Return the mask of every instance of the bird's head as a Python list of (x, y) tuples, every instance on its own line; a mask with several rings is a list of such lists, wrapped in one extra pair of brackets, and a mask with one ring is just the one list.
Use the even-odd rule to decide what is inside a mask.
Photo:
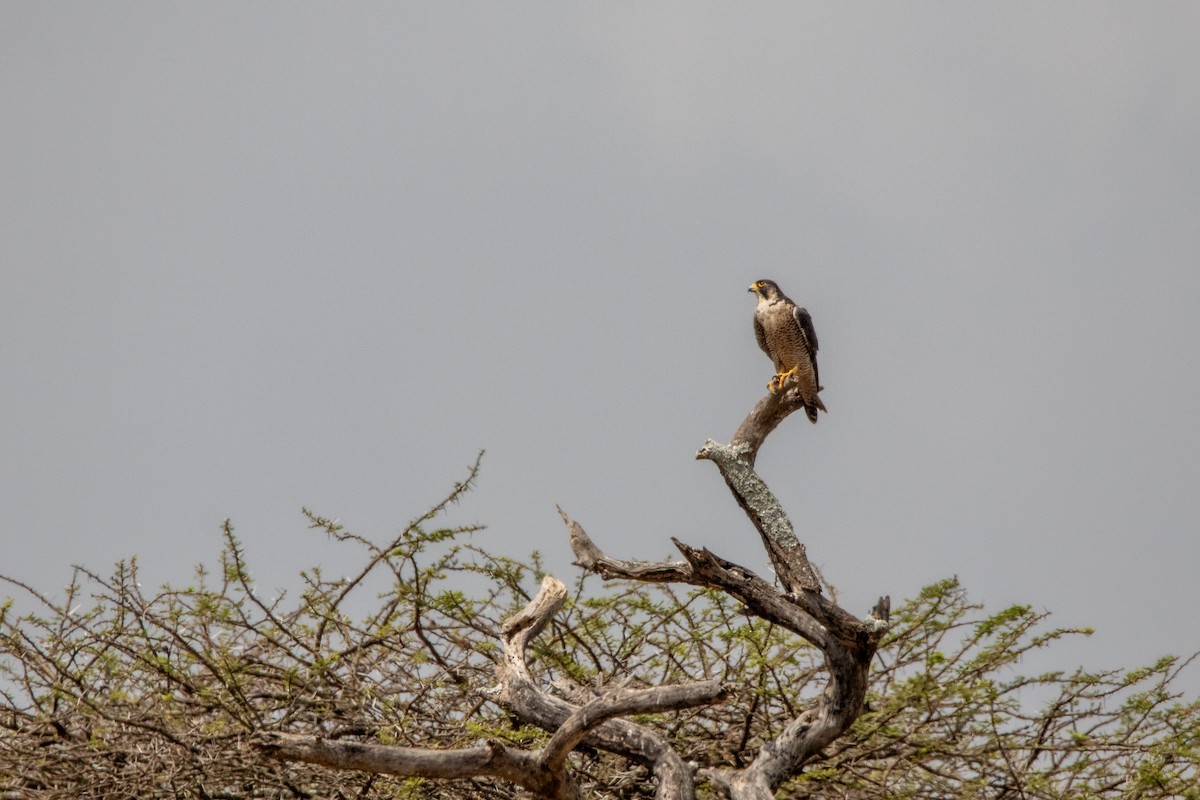
[(779, 295), (779, 288), (772, 280), (759, 280), (751, 284), (748, 291), (753, 292), (761, 298), (768, 300), (772, 299)]

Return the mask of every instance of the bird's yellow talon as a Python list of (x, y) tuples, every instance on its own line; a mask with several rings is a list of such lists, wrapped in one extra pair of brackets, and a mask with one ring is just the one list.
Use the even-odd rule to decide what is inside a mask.
[(776, 374), (767, 385), (769, 392), (773, 394), (782, 391), (785, 387), (789, 379), (795, 377), (797, 373), (796, 369), (789, 370), (791, 371)]

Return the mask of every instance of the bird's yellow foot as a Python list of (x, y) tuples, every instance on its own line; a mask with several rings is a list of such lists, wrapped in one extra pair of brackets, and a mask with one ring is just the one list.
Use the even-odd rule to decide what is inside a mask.
[(771, 393), (775, 393), (782, 391), (789, 378), (794, 377), (798, 372), (798, 368), (794, 368), (784, 373), (777, 373), (768, 384), (768, 388)]

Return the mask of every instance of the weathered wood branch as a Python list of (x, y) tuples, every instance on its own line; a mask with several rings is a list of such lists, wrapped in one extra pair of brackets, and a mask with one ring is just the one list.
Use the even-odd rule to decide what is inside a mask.
[(819, 593), (822, 589), (817, 572), (808, 560), (805, 547), (796, 536), (791, 522), (774, 495), (753, 469), (753, 456), (746, 445), (723, 445), (709, 439), (697, 453), (696, 458), (711, 461), (716, 464), (739, 505), (747, 515), (759, 533), (781, 583), (788, 592), (810, 591)]
[(714, 462), (734, 497), (760, 535), (783, 591), (745, 568), (673, 539), (686, 561), (653, 563), (621, 561), (607, 556), (576, 523), (566, 520), (577, 564), (606, 578), (622, 578), (650, 582), (680, 582), (717, 588), (742, 601), (752, 613), (790, 629), (823, 651), (830, 678), (816, 705), (797, 716), (775, 739), (765, 744), (747, 768), (706, 770), (704, 775), (725, 789), (734, 800), (768, 800), (779, 786), (846, 731), (863, 710), (871, 660), (886, 627), (891, 603), (882, 597), (865, 620), (860, 620), (823, 595), (820, 579), (782, 506), (753, 468), (757, 453), (767, 436), (790, 414), (804, 407), (796, 391), (786, 391), (763, 398), (747, 416), (728, 446), (709, 439), (695, 457)]
[[(565, 585), (551, 576), (546, 576), (538, 595), (524, 610), (508, 620), (502, 629), (506, 639), (504, 660), (498, 670), (501, 688), (498, 699), (519, 718), (548, 731), (556, 731), (566, 724), (579, 707), (539, 689), (530, 678), (525, 659), (525, 650), (529, 642), (561, 606), (566, 597)], [(650, 766), (658, 782), (656, 796), (665, 800), (669, 798), (689, 799), (694, 797), (693, 771), (680, 757), (666, 737), (650, 728), (622, 719), (607, 719), (589, 730), (585, 741), (593, 746)], [(710, 688), (708, 694), (700, 693), (692, 705), (717, 702), (725, 696), (724, 688), (706, 681)]]
[[(568, 520), (571, 544), (576, 558), (574, 563), (607, 579), (626, 579), (658, 583), (681, 583), (719, 589), (742, 602), (754, 613), (800, 635), (818, 647), (823, 647), (829, 632), (812, 615), (806, 614), (796, 601), (750, 570), (722, 559), (705, 549), (697, 550), (675, 539), (671, 540), (686, 558), (685, 562), (633, 562), (614, 559), (600, 550), (577, 522)], [(805, 596), (804, 600), (812, 602), (815, 597)]]
[[(503, 778), (535, 791), (530, 778), (537, 772), (536, 754), (511, 749), (497, 742), (483, 742), (469, 748), (448, 750), (402, 747), (352, 742), (276, 732), (263, 732), (256, 736), (253, 743), (262, 753), (278, 760), (306, 762), (332, 768), (354, 770), (413, 777), (448, 779), (482, 776)], [(547, 788), (539, 785), (536, 790)]]
[(746, 770), (717, 770), (705, 772), (710, 779), (726, 788), (735, 800), (770, 798), (779, 785), (848, 729), (861, 712), (865, 698), (870, 663), (879, 640), (886, 628), (890, 604), (882, 597), (865, 620), (859, 620), (817, 592), (786, 593), (747, 569), (720, 558), (706, 549), (695, 549), (677, 540), (672, 540), (687, 560), (683, 562), (626, 562), (607, 556), (575, 521), (568, 522), (577, 564), (608, 579), (620, 578), (654, 582), (675, 582), (717, 588), (744, 603), (751, 612), (795, 632), (822, 650), (831, 677), (817, 706), (801, 714), (775, 739), (766, 745)]
[(811, 591), (820, 592), (822, 588), (819, 574), (808, 559), (804, 544), (800, 542), (789, 519), (776, 498), (753, 468), (759, 450), (768, 435), (789, 415), (804, 408), (803, 399), (795, 388), (777, 393), (770, 393), (759, 401), (741, 424), (728, 446), (709, 439), (696, 455), (696, 459), (712, 461), (716, 465), (739, 506), (743, 509), (761, 537), (780, 583), (790, 592)]
[(546, 746), (527, 752), (492, 740), (467, 748), (448, 750), (398, 747), (273, 732), (259, 733), (251, 742), (260, 752), (277, 760), (306, 762), (334, 768), (438, 779), (489, 777), (505, 779), (550, 800), (580, 800), (579, 788), (567, 768), (568, 755), (583, 742), (649, 765), (658, 781), (657, 796), (666, 800), (692, 800), (695, 791), (692, 772), (663, 736), (649, 728), (616, 718), (630, 713), (656, 713), (721, 702), (732, 689), (713, 681), (632, 690), (618, 687), (580, 707), (541, 691), (532, 681), (526, 660), (526, 648), (561, 607), (566, 597), (565, 585), (548, 575), (536, 597), (501, 627), (505, 642), (504, 657), (496, 670), (500, 683), (497, 700), (509, 706), (518, 717), (552, 732)]
[(803, 400), (798, 389), (790, 388), (782, 392), (768, 394), (759, 401), (741, 424), (730, 441), (730, 446), (744, 450), (745, 459), (752, 468), (758, 452), (768, 435), (791, 414), (804, 408)]
[(591, 731), (611, 718), (634, 713), (655, 713), (692, 707), (723, 701), (733, 689), (714, 681), (704, 681), (683, 685), (654, 687), (640, 690), (619, 690), (608, 693), (576, 710), (554, 733), (544, 749), (546, 764), (553, 769), (561, 766), (569, 754), (587, 738)]

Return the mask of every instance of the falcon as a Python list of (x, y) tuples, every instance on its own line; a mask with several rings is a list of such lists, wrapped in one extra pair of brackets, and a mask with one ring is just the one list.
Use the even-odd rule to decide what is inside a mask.
[(789, 384), (797, 387), (804, 404), (806, 413), (811, 422), (817, 423), (818, 410), (827, 411), (818, 393), (822, 388), (819, 382), (816, 356), (818, 343), (811, 317), (805, 308), (799, 307), (780, 290), (776, 283), (770, 280), (758, 280), (749, 287), (749, 291), (756, 294), (758, 303), (754, 315), (754, 328), (758, 344), (774, 364), (776, 374), (768, 384), (770, 393), (780, 392)]

